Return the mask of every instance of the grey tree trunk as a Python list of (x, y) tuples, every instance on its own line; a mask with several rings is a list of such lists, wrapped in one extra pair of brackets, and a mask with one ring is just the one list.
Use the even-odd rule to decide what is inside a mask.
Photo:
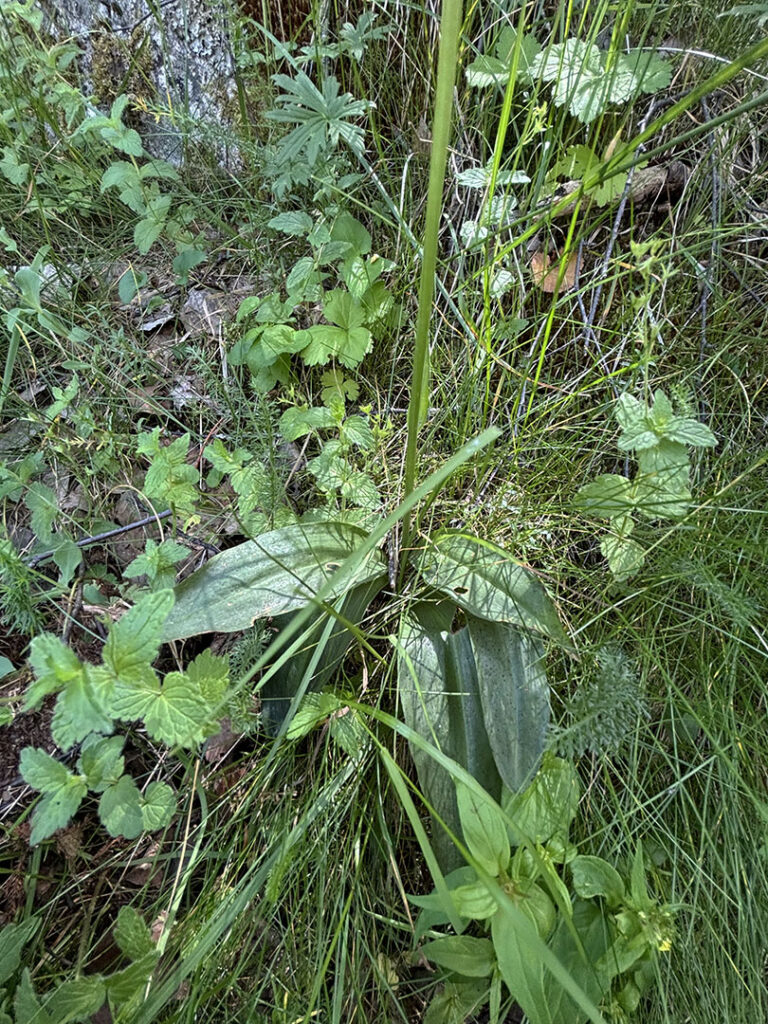
[(54, 40), (73, 38), (83, 49), (82, 71), (88, 88), (99, 106), (108, 106), (117, 95), (128, 92), (133, 97), (140, 112), (133, 115), (138, 118), (144, 143), (153, 154), (176, 163), (182, 159), (185, 143), (192, 137), (207, 143), (223, 165), (232, 162), (231, 127), (238, 104), (231, 28), (237, 8), (219, 0), (113, 0), (99, 3), (92, 0), (41, 0), (47, 19), (47, 32)]

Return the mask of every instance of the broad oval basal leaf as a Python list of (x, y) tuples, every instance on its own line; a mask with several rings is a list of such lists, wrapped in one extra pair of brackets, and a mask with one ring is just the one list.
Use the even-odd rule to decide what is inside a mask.
[(488, 621), (509, 623), (547, 636), (566, 646), (570, 646), (554, 605), (542, 584), (533, 573), (496, 545), (460, 531), (443, 531), (431, 539), (421, 557), (419, 568), (425, 582), (437, 590), (449, 596), (466, 611)]
[[(175, 605), (165, 624), (163, 636), (166, 641), (184, 638), (208, 632), (232, 632), (248, 628), (257, 619), (285, 614), (302, 608), (338, 570), (341, 564), (366, 538), (365, 531), (349, 524), (333, 522), (288, 525), (218, 554), (177, 587)], [(339, 578), (330, 592), (324, 595), (329, 600), (360, 584), (374, 579), (387, 569), (381, 552), (372, 551), (355, 572), (354, 577)]]

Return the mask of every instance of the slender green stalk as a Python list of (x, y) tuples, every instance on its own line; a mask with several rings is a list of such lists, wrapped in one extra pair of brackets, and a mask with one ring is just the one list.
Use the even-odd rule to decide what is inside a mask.
[[(425, 419), (430, 388), (429, 347), (429, 332), (437, 257), (438, 237), (452, 116), (453, 95), (462, 12), (462, 0), (444, 0), (442, 7), (438, 69), (433, 122), (430, 169), (418, 303), (411, 386), (407, 420), (407, 440), (404, 477), (404, 497), (410, 495), (415, 488), (418, 432)], [(408, 548), (410, 540), (410, 517), (406, 515), (403, 521), (403, 551)]]

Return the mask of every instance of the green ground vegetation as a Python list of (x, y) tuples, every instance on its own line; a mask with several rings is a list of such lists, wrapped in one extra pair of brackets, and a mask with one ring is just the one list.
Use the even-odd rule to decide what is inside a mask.
[[(152, 86), (151, 33), (136, 28), (129, 44), (56, 37), (36, 2), (0, 2), (0, 854), (0, 1024), (61, 1024), (91, 1020), (294, 1024), (314, 1022), (762, 1024), (768, 1013), (768, 776), (766, 584), (766, 275), (768, 45), (764, 4), (727, 8), (716, 0), (432, 3), (315, 4), (297, 39), (283, 41), (237, 6), (223, 11), (236, 70), (219, 120), (201, 120)], [(180, 160), (158, 152), (159, 126), (184, 142)]]

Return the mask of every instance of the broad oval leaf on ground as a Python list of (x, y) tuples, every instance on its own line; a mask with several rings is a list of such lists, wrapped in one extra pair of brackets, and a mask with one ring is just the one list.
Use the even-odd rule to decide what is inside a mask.
[[(366, 538), (365, 531), (346, 523), (326, 522), (292, 525), (265, 534), (216, 555), (199, 570), (177, 587), (175, 605), (165, 624), (163, 635), (166, 641), (180, 639), (208, 632), (232, 632), (249, 628), (255, 620), (296, 611), (306, 605)], [(375, 578), (387, 569), (381, 552), (373, 550), (356, 570), (353, 577), (339, 578), (324, 598), (331, 599), (360, 584)]]
[(439, 591), (449, 596), (466, 611), (480, 618), (495, 622), (505, 622), (540, 633), (568, 646), (568, 641), (553, 603), (542, 584), (532, 572), (496, 545), (460, 531), (444, 531), (432, 538), (421, 557), (419, 568), (425, 581)]

